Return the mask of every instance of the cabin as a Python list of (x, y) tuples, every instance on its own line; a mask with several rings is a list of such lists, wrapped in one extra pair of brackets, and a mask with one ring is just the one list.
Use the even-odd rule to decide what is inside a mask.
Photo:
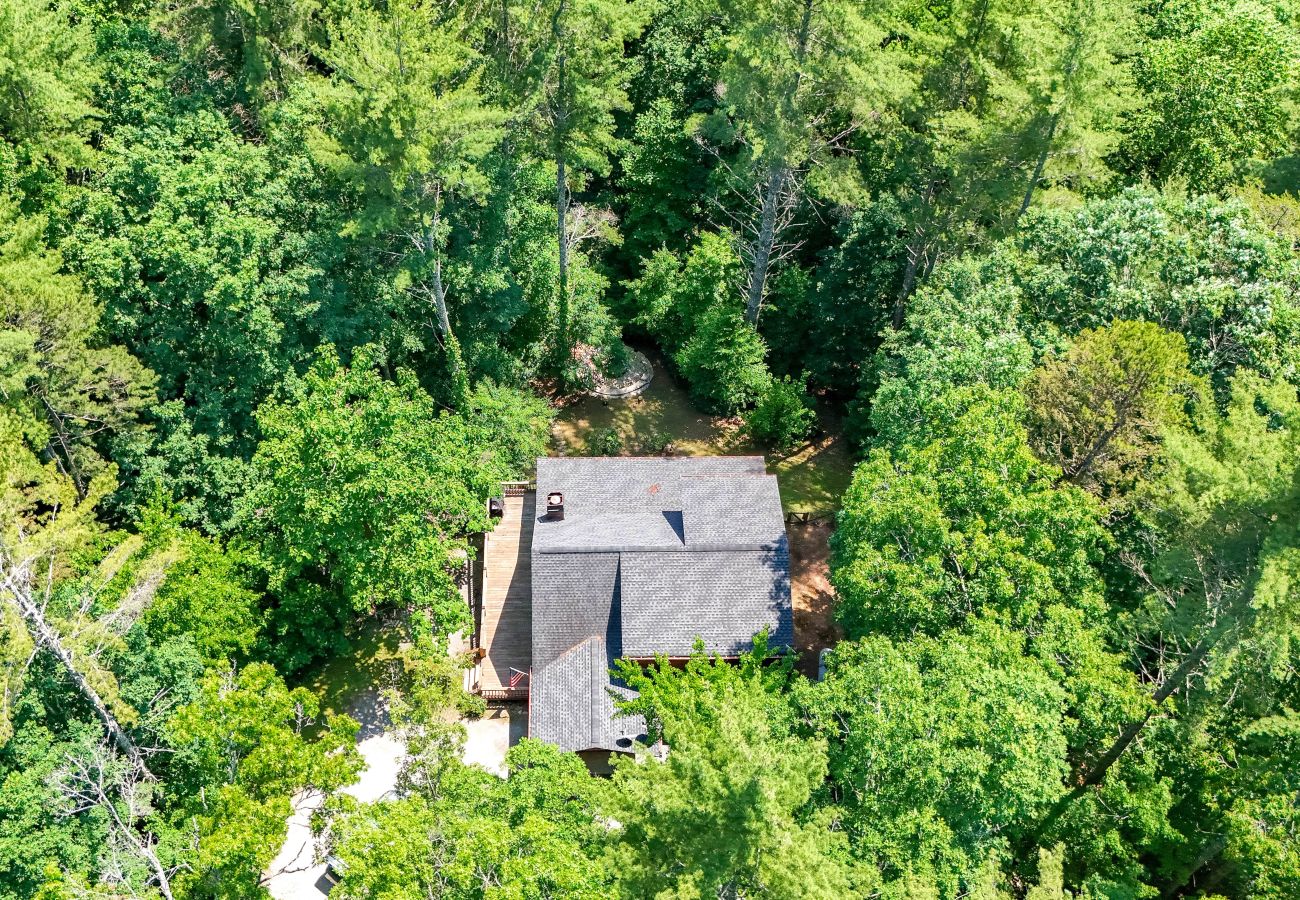
[(479, 663), (471, 674), (472, 688), (490, 700), (528, 700), (530, 736), (580, 754), (595, 768), (612, 753), (629, 752), (647, 729), (639, 716), (617, 716), (614, 697), (634, 697), (629, 688), (611, 681), (609, 670), (618, 657), (647, 662), (662, 654), (677, 661), (688, 658), (698, 638), (709, 653), (733, 659), (751, 646), (754, 635), (766, 628), (773, 650), (789, 649), (793, 642), (789, 549), (777, 481), (760, 457), (636, 458), (539, 458), (536, 482), (504, 484), (502, 497), (490, 501), (496, 527), (485, 536), (475, 634)]

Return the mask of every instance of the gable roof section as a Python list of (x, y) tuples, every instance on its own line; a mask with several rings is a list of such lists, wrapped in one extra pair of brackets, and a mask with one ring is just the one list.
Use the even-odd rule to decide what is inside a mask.
[(611, 684), (608, 672), (612, 659), (602, 638), (592, 637), (569, 649), (534, 675), (531, 734), (535, 738), (555, 744), (564, 750), (578, 751), (596, 749), (629, 751), (634, 740), (645, 738), (645, 722), (642, 716), (618, 716), (611, 692), (629, 699), (637, 695), (625, 687)]
[(764, 473), (744, 478), (699, 478), (683, 479), (682, 502), (685, 547), (690, 550), (776, 550), (785, 545), (787, 538), (782, 514), (778, 482), (775, 476)]
[(617, 620), (619, 553), (561, 554), (541, 554), (534, 552), (532, 562), (532, 663), (535, 670), (590, 637), (610, 638), (613, 652), (621, 653), (618, 628), (611, 634), (611, 623)]
[(621, 559), (621, 656), (650, 657), (660, 653), (675, 657), (690, 656), (696, 637), (701, 638), (706, 652), (733, 657), (751, 648), (753, 635), (767, 627), (772, 647), (789, 647), (794, 643), (790, 593), (788, 548), (783, 544), (771, 551), (705, 551), (690, 553), (623, 553)]

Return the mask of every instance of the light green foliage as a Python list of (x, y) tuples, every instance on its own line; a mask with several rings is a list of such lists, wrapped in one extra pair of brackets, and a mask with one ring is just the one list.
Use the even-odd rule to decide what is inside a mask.
[[(155, 848), (180, 900), (258, 900), (295, 791), (331, 791), (356, 775), (355, 723), (310, 721), (326, 703), (282, 680), (322, 656), (331, 709), (391, 661), (393, 723), (408, 748), (398, 798), (372, 804), (331, 796), (318, 823), (348, 865), (342, 899), (870, 896), (885, 900), (1133, 900), (1194, 895), (1289, 900), (1299, 892), (1296, 762), (1300, 285), (1296, 204), (1297, 12), (1293, 0), (964, 0), (928, 5), (905, 0), (548, 0), (489, 3), (345, 0), (0, 0), (0, 579), (0, 883), (0, 900), (152, 896), (160, 876), (139, 851)], [(832, 555), (838, 615), (850, 639), (830, 653), (828, 681), (812, 685), (759, 658), (618, 667), (669, 757), (620, 763), (612, 782), (592, 780), (577, 757), (526, 741), (510, 752), (508, 780), (465, 765), (454, 709), (473, 714), (445, 637), (469, 621), (455, 578), (500, 480), (525, 477), (549, 440), (543, 390), (568, 405), (589, 356), (618, 367), (628, 341), (647, 339), (691, 389), (692, 404), (658, 408), (668, 394), (567, 408), (585, 430), (664, 420), (687, 452), (703, 427), (719, 452), (795, 445), (808, 430), (812, 395), (833, 454), (838, 420), (869, 453), (846, 496)], [(90, 760), (111, 794), (76, 813), (61, 794), (73, 759)], [(394, 646), (329, 659), (379, 617), (394, 620)], [(796, 578), (816, 584), (815, 528), (791, 542)], [(617, 452), (658, 453), (667, 438), (644, 430)]]
[(1228, 377), (1240, 366), (1291, 379), (1300, 371), (1296, 356), (1298, 312), (1295, 298), (1300, 274), (1294, 254), (1275, 232), (1259, 223), (1244, 202), (1133, 188), (1111, 199), (1094, 201), (1075, 210), (1046, 211), (1027, 220), (1020, 244), (1026, 256), (1014, 278), (1021, 291), (1021, 314), (1025, 322), (1050, 323), (1068, 334), (1121, 319), (1150, 321), (1184, 336), (1194, 374), (1209, 376), (1221, 396)]
[(708, 311), (719, 306), (735, 306), (733, 282), (738, 276), (741, 266), (729, 235), (706, 232), (684, 258), (666, 249), (659, 249), (645, 261), (641, 277), (627, 284), (629, 305), (635, 312), (635, 321), (646, 328), (669, 354), (676, 354), (690, 338), (692, 330)]
[(97, 76), (89, 29), (74, 19), (73, 3), (48, 3), (42, 0), (7, 0), (0, 10), (0, 138), (0, 188), (4, 187), (5, 156), (16, 150), (23, 168), (45, 162), (57, 168), (88, 164), (92, 155), (87, 141), (96, 113), (91, 100)]
[(1122, 137), (1123, 114), (1134, 107), (1133, 84), (1127, 56), (1136, 34), (1136, 8), (1123, 0), (1071, 0), (1031, 4), (1025, 28), (1037, 32), (1043, 42), (1036, 71), (1032, 69), (1027, 82), (1033, 113), (1025, 129), (1021, 151), (1026, 162), (1034, 159), (1018, 215), (1028, 209), (1041, 183), (1088, 188), (1112, 176), (1104, 161)]
[(1066, 605), (1095, 620), (1104, 610), (1096, 564), (1106, 543), (1096, 505), (1080, 489), (1052, 486), (1058, 472), (1035, 458), (1028, 445), (1017, 397), (981, 388), (945, 394), (941, 427), (928, 444), (896, 451), (874, 450), (856, 471), (832, 539), (832, 578), (840, 599), (838, 615), (852, 637), (873, 632), (904, 636), (919, 630), (934, 635), (974, 614), (989, 612), (1018, 627), (1027, 627), (1054, 606)]
[[(892, 322), (895, 329), (902, 324), (909, 299), (919, 279), (927, 275), (942, 257), (984, 238), (981, 222), (995, 235), (1010, 218), (1025, 188), (1027, 156), (1034, 151), (1020, 140), (1036, 117), (1030, 90), (1039, 77), (1044, 61), (1053, 59), (1054, 29), (1042, 26), (1059, 18), (1040, 5), (1018, 0), (967, 0), (936, 9), (902, 13), (915, 47), (907, 62), (919, 79), (918, 102), (904, 103), (898, 117), (901, 127), (881, 129), (870, 151), (886, 153), (891, 167), (888, 178), (908, 220), (905, 268), (895, 301)], [(1039, 13), (1033, 27), (1025, 27), (1031, 9)]]
[(541, 452), (545, 418), (536, 400), (489, 390), (481, 415), (440, 412), (410, 373), (400, 373), (397, 382), (387, 381), (375, 370), (378, 360), (371, 349), (362, 349), (346, 369), (328, 350), (287, 398), (267, 403), (257, 414), (263, 438), (254, 457), (252, 485), (241, 502), (241, 526), (270, 575), (270, 588), (281, 601), (272, 621), (286, 661), (296, 667), (341, 638), (338, 626), (353, 616), (382, 608), (421, 611), (443, 635), (467, 624), (467, 611), (453, 574), (468, 550), (467, 536), (486, 527), (486, 501), (501, 480), (519, 476), (518, 463)]
[(1032, 375), (1026, 387), (1032, 446), (1044, 457), (1060, 467), (1068, 480), (1108, 498), (1128, 492), (1158, 449), (1158, 441), (1167, 430), (1186, 424), (1188, 405), (1203, 397), (1204, 386), (1189, 373), (1185, 339), (1150, 323), (1118, 321), (1103, 329), (1082, 331), (1064, 354), (1047, 359)]
[(1219, 772), (1230, 783), (1216, 786), (1232, 799), (1225, 830), (1228, 838), (1223, 866), (1230, 869), (1229, 878), (1240, 890), (1263, 900), (1279, 899), (1300, 890), (1300, 847), (1295, 830), (1297, 815), (1295, 800), (1300, 789), (1295, 776), (1300, 759), (1300, 724), (1294, 711), (1284, 707), (1249, 724), (1237, 742), (1242, 751), (1235, 771), (1225, 767)]
[(456, 721), (449, 721), (448, 713), (467, 699), (482, 700), (479, 696), (472, 697), (463, 691), (463, 670), (448, 654), (445, 640), (417, 634), (411, 648), (402, 657), (404, 671), (401, 689), (390, 692), (389, 714), (396, 730), (405, 744), (406, 756), (402, 761), (398, 782), (402, 791), (418, 793), (430, 799), (437, 799), (441, 792), (443, 779), (458, 766), (466, 737), (464, 725)]
[(179, 813), (198, 830), (188, 872), (179, 877), (190, 895), (229, 898), (261, 897), (260, 874), (283, 842), (291, 797), (301, 790), (332, 791), (355, 780), (362, 762), (353, 745), (357, 724), (346, 717), (329, 717), (317, 736), (309, 738), (303, 729), (318, 717), (319, 700), (304, 688), (289, 689), (271, 666), (256, 662), (238, 671), (214, 671), (205, 678), (199, 698), (174, 712), (165, 729), (176, 756), (169, 764), (173, 787), (184, 801)]
[(738, 146), (737, 165), (727, 167), (733, 190), (742, 195), (739, 233), (745, 272), (734, 288), (745, 297), (747, 322), (757, 324), (772, 268), (781, 260), (793, 212), (806, 185), (837, 203), (858, 199), (861, 190), (853, 167), (841, 165), (835, 153), (842, 148), (845, 122), (858, 124), (914, 87), (898, 70), (903, 54), (887, 36), (893, 28), (891, 4), (869, 9), (841, 0), (759, 0), (726, 7), (732, 15), (731, 30), (725, 39), (726, 55), (720, 68), (719, 108), (699, 124), (703, 135), (724, 147)]
[(1067, 772), (1067, 695), (1038, 660), (1026, 657), (1026, 638), (985, 620), (969, 632), (895, 643), (880, 635), (840, 645), (832, 653), (825, 682), (802, 685), (797, 695), (813, 728), (830, 744), (830, 779), (841, 802), (856, 854), (880, 869), (888, 883), (908, 875), (923, 875), (938, 886), (940, 897), (954, 897), (971, 884), (987, 855), (1004, 856), (1021, 829), (1049, 806)]
[(753, 409), (746, 417), (745, 427), (747, 432), (757, 440), (779, 452), (791, 450), (807, 437), (815, 422), (815, 416), (808, 398), (805, 379), (793, 382), (788, 375), (780, 379), (773, 378)]
[(630, 707), (651, 713), (670, 749), (666, 760), (626, 757), (618, 760), (607, 809), (615, 823), (611, 862), (623, 896), (672, 898), (733, 897), (842, 897), (851, 890), (853, 871), (845, 864), (843, 836), (832, 829), (830, 812), (812, 813), (808, 804), (827, 774), (825, 742), (794, 735), (788, 701), (777, 693), (789, 669), (765, 673), (760, 661), (767, 651), (761, 636), (737, 669), (696, 653), (684, 672), (663, 661), (647, 676), (636, 676), (633, 665), (623, 665), (620, 670), (642, 697)]
[[(837, 613), (851, 638), (878, 636), (925, 645), (927, 638), (964, 645), (995, 628), (1006, 631), (996, 644), (1025, 656), (1010, 684), (1023, 685), (1029, 671), (1038, 673), (1059, 703), (1053, 726), (1059, 754), (1037, 783), (1032, 808), (1023, 805), (1002, 831), (1016, 834), (997, 850), (1005, 865), (1025, 851), (1019, 842), (1038, 839), (1031, 825), (1054, 809), (1065, 777), (1081, 754), (1100, 753), (1124, 724), (1140, 719), (1151, 708), (1123, 656), (1112, 646), (1116, 615), (1104, 598), (1101, 568), (1111, 544), (1095, 499), (1072, 485), (1056, 486), (1060, 471), (1038, 460), (1028, 446), (1018, 395), (981, 388), (960, 389), (942, 397), (931, 442), (894, 451), (874, 450), (856, 472), (832, 539), (832, 579), (841, 601)], [(1145, 880), (1134, 853), (1117, 849), (1160, 837), (1169, 801), (1166, 789), (1152, 777), (1152, 761), (1139, 755), (1128, 759), (1103, 789), (1103, 797), (1075, 808), (1066, 832), (1080, 857), (1079, 869), (1129, 890)], [(943, 826), (920, 843), (931, 865), (951, 896), (994, 847), (970, 843), (955, 857)], [(1035, 767), (1022, 767), (1002, 781), (1004, 790), (1034, 775)], [(953, 704), (968, 703), (982, 691), (963, 686)], [(1127, 811), (1121, 826), (1113, 818), (1116, 808)], [(907, 871), (906, 861), (894, 864), (898, 875)], [(962, 659), (974, 651), (956, 650)]]
[[(747, 147), (759, 183), (774, 169), (796, 170), (832, 148), (825, 125), (836, 114), (853, 121), (907, 86), (896, 70), (903, 56), (893, 47), (880, 45), (890, 22), (879, 12), (840, 0), (764, 0), (725, 7), (731, 16), (731, 31), (724, 39), (727, 52), (720, 71), (724, 87), (720, 112), (728, 118), (733, 136)], [(710, 131), (725, 127), (718, 121), (703, 124)]]
[(1165, 539), (1158, 548), (1153, 572), (1161, 597), (1153, 602), (1153, 613), (1169, 633), (1184, 641), (1223, 642), (1217, 666), (1223, 671), (1239, 651), (1284, 664), (1300, 623), (1292, 594), (1300, 569), (1300, 535), (1296, 530), (1297, 473), (1300, 469), (1300, 406), (1291, 385), (1244, 374), (1235, 379), (1225, 413), (1207, 409), (1195, 428), (1169, 434), (1163, 476), (1151, 484), (1142, 501), (1150, 519)]
[(464, 40), (467, 25), (458, 10), (445, 11), (423, 0), (403, 0), (382, 10), (360, 7), (352, 10), (331, 29), (326, 57), (333, 71), (319, 86), (327, 116), (317, 137), (329, 162), (343, 170), (341, 174), (373, 193), (367, 211), (381, 228), (406, 212), (432, 213), (442, 193), (479, 193), (487, 187), (478, 165), (500, 138), (503, 113), (486, 106), (480, 90), (481, 72), (473, 50)]
[(946, 267), (911, 300), (904, 326), (887, 335), (875, 361), (879, 384), (871, 398), (870, 427), (875, 432), (874, 445), (895, 449), (911, 442), (923, 443), (943, 425), (942, 396), (951, 389), (980, 384), (995, 389), (1017, 388), (1032, 366), (1032, 350), (1017, 326), (1020, 302), (1014, 289), (1001, 280), (1007, 262), (995, 254), (986, 260), (964, 259)]
[(717, 697), (732, 690), (762, 692), (766, 697), (766, 716), (788, 730), (791, 723), (791, 713), (787, 698), (782, 695), (791, 678), (793, 658), (787, 656), (773, 664), (768, 659), (772, 655), (766, 634), (757, 634), (749, 650), (741, 654), (734, 664), (718, 657), (711, 657), (704, 651), (702, 642), (698, 640), (683, 668), (678, 668), (666, 659), (658, 659), (654, 665), (645, 667), (628, 660), (617, 660), (613, 671), (618, 679), (638, 693), (638, 697), (623, 703), (620, 709), (644, 715), (655, 740), (663, 739), (665, 723), (671, 720), (684, 728), (689, 723), (709, 722), (718, 712)]
[(41, 233), (47, 223), (40, 217), (21, 218), (12, 202), (0, 194), (0, 401), (25, 422), (26, 441), (45, 458), (52, 458), (83, 495), (94, 478), (104, 472), (113, 441), (125, 441), (143, 410), (154, 400), (155, 377), (123, 347), (105, 345), (101, 335), (101, 307), (85, 292), (78, 278), (64, 273), (61, 255), (44, 245)]
[(331, 821), (332, 849), (347, 867), (334, 893), (345, 900), (381, 896), (400, 900), (501, 898), (505, 900), (541, 900), (556, 897), (596, 900), (610, 896), (609, 875), (597, 859), (604, 827), (596, 820), (593, 802), (596, 785), (577, 756), (525, 739), (506, 754), (507, 780), (455, 762), (436, 797), (421, 794), (345, 809)]
[(1300, 58), (1294, 7), (1235, 0), (1190, 0), (1162, 5), (1150, 24), (1151, 38), (1141, 49), (1134, 67), (1145, 102), (1134, 114), (1124, 154), (1157, 178), (1182, 180), (1199, 190), (1213, 190), (1240, 179), (1256, 161), (1283, 154), (1288, 146), (1288, 132), (1293, 128), (1294, 74)]
[(146, 524), (152, 544), (169, 543), (169, 561), (165, 571), (149, 577), (161, 579), (141, 619), (152, 641), (160, 642), (188, 635), (207, 666), (224, 666), (228, 660), (247, 658), (258, 643), (263, 614), (259, 607), (260, 595), (253, 587), (249, 564), (237, 552), (224, 549), (217, 541), (180, 527), (176, 519), (159, 517)]
[(1300, 364), (1296, 356), (1300, 267), (1286, 241), (1259, 221), (1244, 202), (1133, 188), (1115, 197), (1090, 202), (1075, 209), (1031, 210), (1019, 237), (1005, 241), (986, 255), (963, 257), (940, 268), (912, 300), (902, 328), (886, 336), (876, 360), (877, 389), (870, 377), (864, 379), (863, 399), (871, 398), (870, 423), (877, 444), (892, 446), (926, 438), (933, 426), (932, 401), (950, 385), (987, 384), (996, 388), (1018, 388), (1039, 355), (1086, 328), (1098, 329), (1118, 320), (1147, 321), (1184, 336), (1192, 374), (1207, 377), (1221, 398), (1230, 375), (1240, 366), (1295, 380)]
[(541, 52), (534, 57), (524, 75), (535, 94), (527, 99), (541, 119), (542, 137), (552, 159), (563, 160), (576, 170), (572, 175), (581, 183), (583, 169), (601, 173), (608, 171), (609, 158), (617, 147), (614, 131), (614, 112), (627, 108), (626, 71), (624, 44), (635, 40), (645, 26), (648, 4), (618, 0), (549, 0), (541, 9), (515, 10), (518, 23), (531, 22), (531, 28), (544, 29), (539, 36)]
[(618, 142), (614, 133), (616, 112), (627, 108), (625, 46), (642, 32), (649, 12), (648, 3), (619, 0), (547, 0), (541, 6), (507, 3), (498, 12), (504, 28), (490, 28), (487, 51), (492, 60), (492, 73), (499, 83), (500, 98), (515, 108), (517, 120), (530, 126), (530, 149), (554, 164), (554, 213), (557, 265), (551, 339), (552, 368), (564, 381), (571, 381), (574, 340), (595, 332), (590, 319), (598, 317), (598, 290), (583, 300), (582, 267), (570, 272), (570, 260), (583, 238), (612, 237), (609, 221), (599, 210), (572, 203), (571, 191), (584, 188), (591, 173), (606, 174)]

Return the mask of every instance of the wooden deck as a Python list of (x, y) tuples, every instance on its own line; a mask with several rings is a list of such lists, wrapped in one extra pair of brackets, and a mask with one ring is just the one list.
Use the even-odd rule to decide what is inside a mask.
[[(489, 695), (509, 690), (511, 668), (528, 673), (531, 662), (531, 546), (536, 513), (535, 491), (526, 491), (505, 497), (504, 515), (485, 537), (483, 554), (482, 593), (478, 645), (487, 653), (482, 662), (478, 690)], [(525, 676), (511, 694), (526, 697), (528, 680)]]

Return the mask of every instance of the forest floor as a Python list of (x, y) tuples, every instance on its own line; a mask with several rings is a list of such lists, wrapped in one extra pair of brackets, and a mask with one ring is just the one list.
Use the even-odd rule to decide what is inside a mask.
[(380, 733), (389, 725), (386, 707), (385, 692), (399, 687), (403, 671), (400, 629), (370, 621), (352, 638), (351, 647), (347, 652), (335, 656), (311, 671), (301, 683), (321, 698), (321, 722), (330, 713), (350, 715), (362, 725), (358, 740)]
[(795, 650), (799, 653), (798, 670), (811, 679), (817, 678), (820, 652), (837, 644), (842, 636), (834, 617), (834, 590), (829, 579), (829, 539), (832, 529), (831, 522), (822, 520), (808, 523), (792, 523), (787, 526), (791, 555), (791, 585), (794, 627)]
[(588, 395), (574, 399), (560, 409), (552, 428), (553, 449), (556, 454), (592, 454), (595, 441), (610, 428), (617, 433), (623, 454), (658, 455), (663, 441), (671, 441), (673, 454), (686, 456), (754, 454), (768, 456), (769, 470), (778, 477), (785, 511), (827, 516), (834, 512), (851, 479), (854, 460), (835, 422), (822, 422), (824, 433), (791, 453), (777, 456), (752, 443), (741, 433), (739, 420), (714, 417), (697, 411), (685, 389), (677, 383), (659, 358), (651, 356), (655, 378), (643, 394), (627, 399), (604, 399)]

